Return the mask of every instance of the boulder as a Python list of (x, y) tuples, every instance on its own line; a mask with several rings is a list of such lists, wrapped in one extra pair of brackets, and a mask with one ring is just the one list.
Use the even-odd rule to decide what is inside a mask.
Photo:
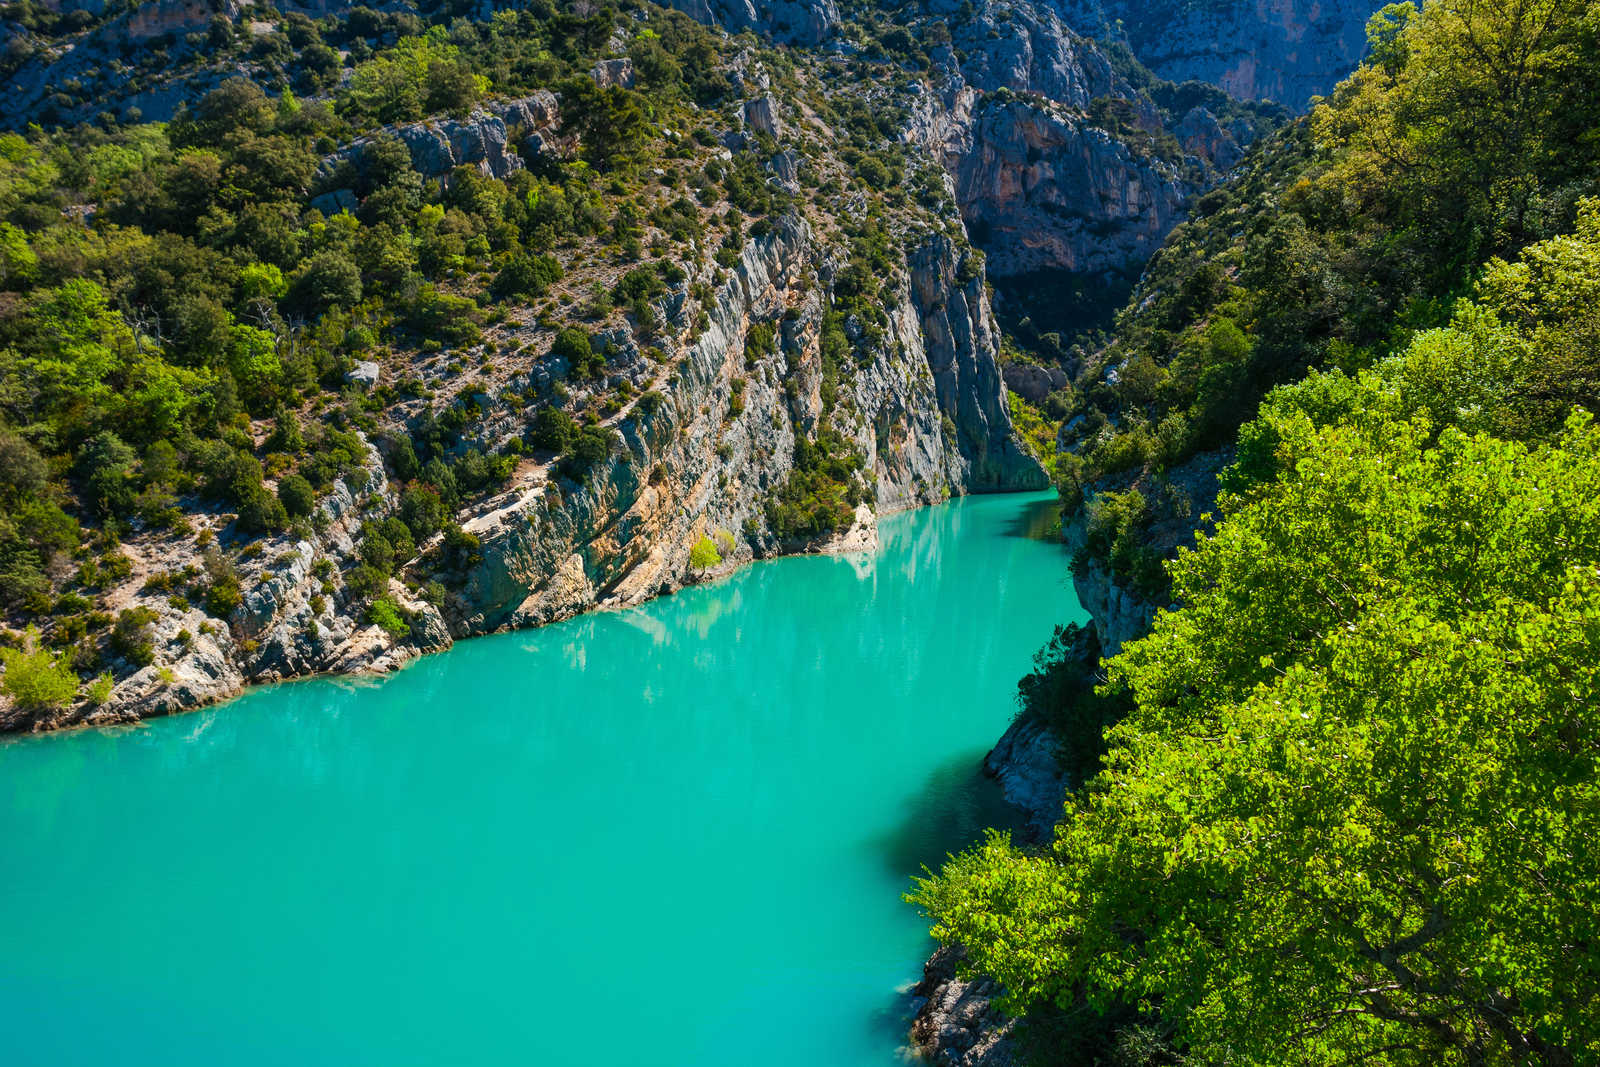
[(746, 127), (751, 130), (777, 138), (781, 136), (783, 127), (778, 115), (778, 103), (772, 96), (768, 95), (746, 101), (743, 107), (743, 116)]
[(775, 154), (767, 165), (767, 169), (773, 174), (782, 190), (790, 195), (798, 195), (801, 191), (799, 179), (801, 157), (793, 150), (786, 150)]
[(1242, 157), (1243, 151), (1233, 134), (1224, 128), (1210, 110), (1202, 106), (1196, 106), (1188, 111), (1180, 122), (1174, 127), (1173, 132), (1187, 154), (1202, 157), (1222, 171), (1230, 170)]
[(359, 201), (352, 189), (343, 188), (311, 198), (310, 207), (329, 217), (345, 212), (355, 213), (359, 206)]
[(635, 74), (631, 59), (622, 58), (599, 61), (591, 70), (591, 76), (599, 88), (606, 89), (614, 87), (633, 88), (635, 81)]
[(559, 105), (555, 94), (548, 90), (539, 90), (531, 95), (499, 105), (498, 115), (508, 127), (519, 127), (526, 131), (540, 130), (555, 124), (559, 117)]
[(1002, 368), (1006, 386), (1034, 405), (1038, 405), (1051, 393), (1066, 387), (1070, 383), (1067, 374), (1059, 368), (1049, 368), (1023, 363), (1008, 363)]
[(355, 385), (364, 390), (370, 390), (377, 386), (380, 376), (380, 366), (377, 362), (369, 361), (362, 361), (346, 372), (345, 380), (351, 384)]

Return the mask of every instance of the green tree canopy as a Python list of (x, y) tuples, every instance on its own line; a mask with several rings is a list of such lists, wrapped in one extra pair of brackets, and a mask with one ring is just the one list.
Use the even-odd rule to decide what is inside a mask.
[(1071, 799), (1051, 849), (1039, 856), (996, 837), (917, 889), (939, 936), (966, 944), (977, 966), (1003, 980), (1016, 1002), (1124, 1001), (1158, 1006), (1199, 1061), (1254, 1063), (1327, 1062), (1339, 1056), (1391, 1063), (1478, 1063), (1534, 1056), (1549, 1062), (1584, 1062), (1600, 1055), (1599, 838), (1593, 831), (1599, 810), (1600, 660), (1600, 432), (1576, 415), (1558, 444), (1537, 447), (1381, 418), (1315, 430), (1303, 415), (1291, 470), (1249, 497), (1225, 498), (1227, 520), (1172, 565), (1177, 609), (1110, 663), (1113, 685), (1131, 692), (1137, 708), (1111, 732), (1105, 771)]
[(690, 567), (697, 572), (701, 573), (721, 562), (721, 557), (716, 544), (710, 536), (702, 535), (691, 547), (689, 562)]

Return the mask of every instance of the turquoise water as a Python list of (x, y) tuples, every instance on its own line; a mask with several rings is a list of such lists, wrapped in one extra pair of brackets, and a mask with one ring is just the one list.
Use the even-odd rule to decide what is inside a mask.
[(1033, 495), (975, 498), (885, 519), (881, 554), (870, 560), (803, 558), (769, 562), (641, 608), (467, 642), (381, 682), (312, 680), (256, 690), (224, 707), (122, 730), (17, 740), (0, 746), (0, 1020), (7, 1064), (254, 1064), (823, 1065), (892, 1065), (905, 1034), (905, 996), (930, 945), (915, 910), (898, 899), (910, 875), (1007, 813), (974, 767), (1013, 713), (1014, 684), (1055, 623), (1078, 616), (1061, 547), (1031, 537), (1050, 504)]

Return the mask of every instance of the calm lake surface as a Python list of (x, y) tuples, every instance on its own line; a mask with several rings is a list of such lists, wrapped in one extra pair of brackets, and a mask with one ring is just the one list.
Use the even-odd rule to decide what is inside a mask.
[(894, 1064), (906, 1034), (906, 997), (930, 945), (916, 910), (899, 900), (911, 875), (1010, 815), (976, 765), (1013, 715), (1015, 684), (1056, 623), (1081, 619), (1061, 546), (1041, 539), (1051, 498), (1038, 494), (972, 498), (885, 519), (877, 557), (774, 560), (631, 611), (593, 615), (537, 630), (471, 640), (383, 681), (308, 681), (258, 689), (223, 707), (130, 728), (0, 742), (0, 1017), (7, 1064), (480, 1064), (828, 1067)]

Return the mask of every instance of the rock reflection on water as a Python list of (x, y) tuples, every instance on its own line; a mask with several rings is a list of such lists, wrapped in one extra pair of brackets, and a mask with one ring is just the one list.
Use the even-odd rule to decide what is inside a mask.
[(985, 829), (1018, 830), (1026, 824), (1026, 814), (1006, 801), (998, 784), (983, 774), (980, 766), (989, 748), (979, 747), (949, 757), (931, 770), (921, 788), (908, 796), (891, 831), (875, 841), (889, 873), (904, 879), (909, 887), (910, 879), (926, 869), (936, 870), (949, 855), (962, 851), (979, 841)]
[(1032, 502), (1020, 510), (1010, 529), (1011, 536), (1049, 542), (1061, 542), (1061, 510), (1059, 500), (1053, 497)]
[[(603, 612), (540, 629), (467, 641), (385, 679), (299, 681), (260, 689), (229, 705), (135, 729), (0, 743), (0, 908), (28, 919), (8, 928), (0, 995), (10, 1063), (201, 1065), (495, 1063), (510, 1061), (633, 1067), (638, 1043), (594, 1039), (616, 1029), (619, 1003), (659, 1067), (748, 1062), (756, 1048), (767, 1067), (884, 1067), (905, 1039), (905, 998), (895, 990), (917, 977), (930, 945), (922, 919), (901, 898), (911, 876), (1010, 818), (996, 787), (977, 768), (1013, 711), (1016, 681), (1054, 624), (1077, 617), (1061, 548), (1011, 534), (1021, 512), (1049, 499), (996, 496), (884, 518), (878, 556), (798, 558), (759, 564), (629, 611)], [(159, 988), (161, 1011), (122, 994)], [(773, 1019), (798, 1020), (773, 1042)]]

